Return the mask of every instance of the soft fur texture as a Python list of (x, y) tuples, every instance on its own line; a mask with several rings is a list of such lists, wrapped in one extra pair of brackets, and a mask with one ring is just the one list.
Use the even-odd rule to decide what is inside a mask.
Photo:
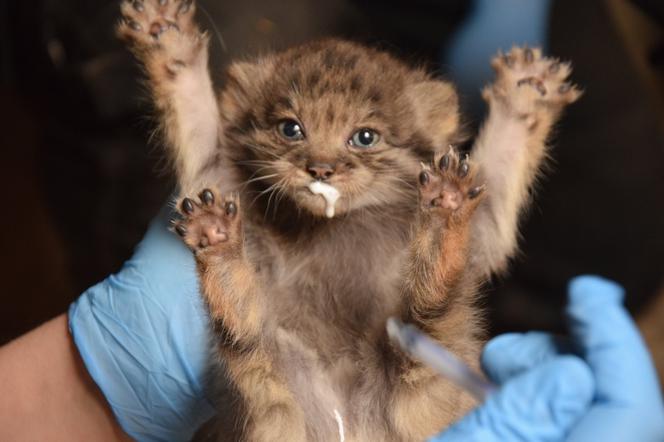
[[(194, 3), (186, 0), (124, 1), (119, 32), (145, 67), (183, 196), (178, 203), (182, 216), (174, 228), (196, 255), (202, 288), (218, 339), (219, 363), (242, 399), (233, 429), (220, 430), (221, 438), (239, 437), (252, 441), (336, 441), (340, 439), (337, 413), (342, 418), (346, 441), (419, 441), (438, 432), (470, 408), (471, 398), (428, 369), (408, 359), (386, 339), (385, 322), (390, 315), (418, 325), (469, 363), (477, 366), (481, 329), (475, 302), (479, 286), (488, 275), (503, 270), (516, 245), (518, 219), (545, 154), (545, 139), (563, 107), (577, 98), (580, 92), (564, 82), (570, 67), (542, 57), (538, 50), (516, 48), (493, 61), (498, 80), (483, 92), (491, 111), (473, 149), (473, 162), (450, 147), (460, 139), (457, 97), (452, 86), (385, 53), (345, 41), (331, 40), (313, 43), (229, 66), (222, 92), (215, 98), (207, 67), (207, 37), (193, 23)], [(325, 200), (307, 189), (316, 174), (325, 172), (324, 180), (341, 192), (334, 219), (325, 218)], [(351, 142), (356, 131), (369, 128), (381, 139), (368, 149)], [(295, 120), (304, 131), (302, 139), (287, 139), (279, 127), (286, 120)]]

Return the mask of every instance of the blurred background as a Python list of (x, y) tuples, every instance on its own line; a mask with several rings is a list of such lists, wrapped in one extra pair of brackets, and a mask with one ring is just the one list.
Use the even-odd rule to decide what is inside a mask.
[[(553, 137), (552, 166), (539, 187), (533, 208), (524, 222), (521, 252), (508, 275), (497, 280), (486, 291), (490, 333), (528, 329), (562, 330), (565, 283), (570, 276), (586, 272), (599, 273), (619, 281), (628, 288), (628, 306), (638, 319), (657, 362), (664, 368), (664, 38), (664, 2), (657, 0), (556, 0), (445, 1), (423, 0), (246, 0), (242, 2), (200, 0), (199, 22), (213, 34), (212, 73), (216, 80), (230, 59), (286, 47), (322, 36), (342, 36), (377, 45), (419, 64), (423, 61), (458, 84), (469, 127), (477, 127), (483, 113), (478, 90), (490, 78), (487, 55), (515, 43), (542, 43), (550, 53), (575, 63), (573, 79), (587, 91), (583, 98), (569, 109)], [(0, 221), (0, 294), (0, 345), (61, 312), (86, 288), (119, 269), (141, 237), (146, 226), (173, 189), (173, 181), (163, 162), (159, 140), (149, 140), (153, 127), (137, 67), (112, 32), (119, 10), (116, 0), (31, 0), (16, 2), (0, 1), (0, 147), (0, 182), (4, 191), (4, 215)]]

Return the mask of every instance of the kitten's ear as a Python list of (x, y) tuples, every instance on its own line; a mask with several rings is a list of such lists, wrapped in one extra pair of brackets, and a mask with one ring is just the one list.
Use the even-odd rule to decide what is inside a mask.
[(407, 94), (413, 108), (417, 126), (420, 131), (430, 137), (433, 144), (436, 148), (443, 148), (453, 141), (459, 130), (460, 121), (457, 94), (453, 86), (449, 83), (437, 80), (427, 80), (415, 84), (409, 87)]
[(275, 68), (275, 64), (273, 59), (266, 57), (254, 62), (235, 62), (228, 67), (226, 72), (224, 84), (220, 100), (220, 110), (223, 117), (232, 120), (240, 113), (245, 111), (251, 107), (254, 102), (260, 95), (266, 81), (273, 73)]

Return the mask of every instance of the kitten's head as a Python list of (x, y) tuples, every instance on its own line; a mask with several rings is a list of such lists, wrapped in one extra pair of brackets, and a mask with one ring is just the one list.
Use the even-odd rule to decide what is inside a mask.
[(432, 79), (424, 70), (410, 68), (386, 53), (339, 40), (328, 40), (299, 47), (250, 62), (235, 63), (228, 70), (227, 80), (221, 99), (221, 111), (226, 137), (234, 160), (252, 192), (276, 199), (287, 197), (298, 207), (318, 216), (325, 215), (325, 199), (309, 191), (309, 185), (317, 179), (339, 190), (336, 213), (346, 213), (363, 208), (412, 202), (415, 196), (415, 181), (422, 161), (429, 161), (434, 151), (446, 148), (458, 134), (457, 96), (448, 83)]

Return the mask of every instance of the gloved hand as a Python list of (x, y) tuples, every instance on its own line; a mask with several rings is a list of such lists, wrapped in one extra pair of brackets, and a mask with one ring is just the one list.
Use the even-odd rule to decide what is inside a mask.
[[(573, 279), (569, 286), (569, 301), (567, 309), (571, 335), (569, 339), (557, 338), (544, 333), (509, 334), (495, 338), (485, 348), (482, 360), (484, 370), (501, 388), (482, 405), (436, 439), (440, 442), (471, 441), (569, 441), (574, 442), (599, 441), (608, 442), (639, 441), (664, 441), (664, 408), (661, 391), (651, 359), (635, 325), (622, 305), (623, 289), (614, 283), (597, 277), (584, 276)], [(573, 352), (581, 358), (565, 355)]]
[(190, 440), (195, 430), (215, 413), (205, 394), (205, 385), (210, 349), (209, 320), (199, 293), (197, 276), (193, 256), (176, 235), (168, 230), (170, 210), (164, 209), (152, 223), (134, 255), (119, 272), (86, 291), (69, 309), (70, 330), (87, 369), (107, 399), (119, 423), (128, 434), (138, 440), (164, 440), (173, 441)]

